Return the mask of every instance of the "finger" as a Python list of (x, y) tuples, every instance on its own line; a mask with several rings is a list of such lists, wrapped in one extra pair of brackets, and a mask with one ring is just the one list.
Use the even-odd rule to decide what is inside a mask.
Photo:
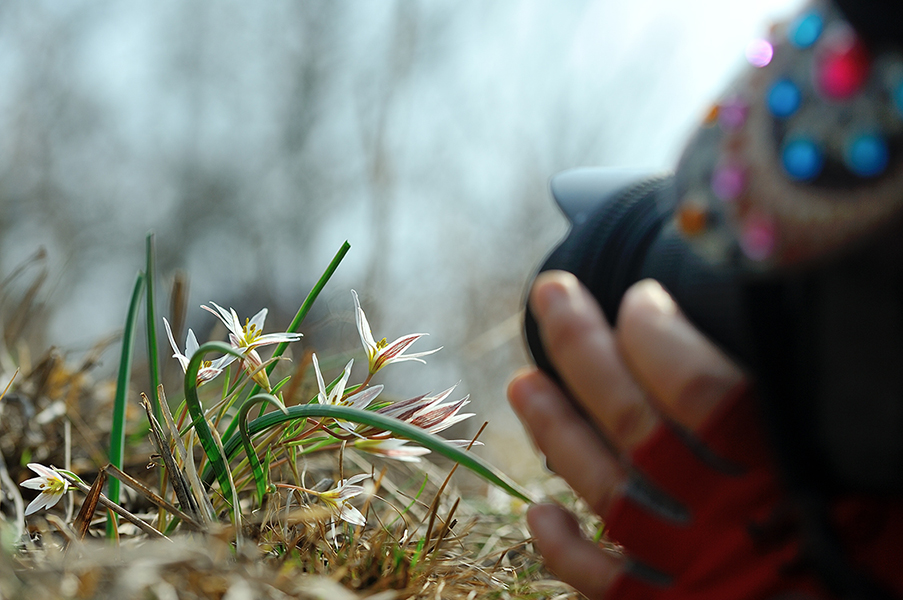
[(726, 397), (745, 384), (744, 373), (687, 320), (668, 293), (655, 280), (644, 280), (631, 287), (624, 296), (619, 312), (616, 336), (624, 358), (636, 380), (656, 400), (658, 409), (681, 425), (693, 430), (698, 429)]
[(623, 560), (617, 555), (600, 547), (583, 536), (575, 519), (566, 511), (555, 505), (534, 505), (527, 513), (528, 525), (535, 538), (535, 543), (543, 557), (546, 565), (559, 577), (587, 596), (590, 600), (601, 599), (615, 578), (620, 572)]
[(549, 466), (571, 486), (597, 514), (604, 515), (626, 479), (625, 473), (589, 423), (577, 412), (562, 391), (543, 373), (534, 369), (517, 374), (509, 385), (508, 392), (511, 405), (529, 432), (539, 450), (545, 455)]
[(611, 438), (612, 442), (623, 451), (630, 451), (648, 436), (658, 422), (656, 415), (622, 359), (612, 331), (596, 301), (572, 274), (561, 271), (548, 271), (537, 276), (530, 295), (530, 305), (537, 322), (545, 350), (568, 389)]

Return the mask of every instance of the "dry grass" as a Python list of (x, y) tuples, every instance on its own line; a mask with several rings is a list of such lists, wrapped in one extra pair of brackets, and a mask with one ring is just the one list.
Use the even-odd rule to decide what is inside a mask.
[[(273, 480), (335, 481), (342, 478), (341, 468), (373, 473), (373, 486), (355, 505), (367, 516), (367, 525), (359, 528), (334, 519), (334, 514), (310, 497), (282, 489), (268, 494), (262, 507), (256, 506), (252, 486), (240, 491), (243, 518), (240, 532), (231, 525), (228, 514), (197, 532), (180, 525), (169, 531), (172, 516), (152, 502), (152, 494), (128, 492), (121, 506), (167, 536), (156, 540), (129, 523), (120, 523), (118, 542), (102, 538), (108, 512), (90, 504), (82, 520), (75, 516), (88, 500), (82, 492), (71, 493), (53, 509), (22, 519), (24, 500), (17, 484), (32, 475), (24, 466), (34, 461), (71, 470), (91, 485), (104, 469), (110, 426), (111, 383), (92, 379), (96, 352), (74, 366), (52, 349), (32, 360), (28, 344), (22, 341), (29, 315), (34, 315), (34, 289), (11, 311), (5, 296), (0, 297), (0, 310), (14, 315), (16, 328), (5, 322), (4, 347), (0, 378), (10, 380), (13, 365), (21, 370), (0, 406), (0, 598), (24, 599), (93, 598), (224, 598), (228, 600), (293, 598), (327, 600), (358, 599), (575, 599), (580, 596), (545, 572), (533, 548), (522, 517), (523, 505), (510, 500), (491, 507), (482, 487), (463, 494), (446, 479), (449, 469), (425, 462), (412, 465), (380, 461), (351, 452), (291, 464), (284, 460), (273, 467)], [(174, 498), (161, 490), (160, 462), (147, 438), (148, 424), (137, 404), (129, 418), (132, 462), (123, 469), (156, 493)]]
[[(449, 486), (441, 490), (445, 470), (426, 463), (412, 466), (385, 463), (380, 468), (372, 494), (359, 507), (369, 516), (366, 528), (332, 522), (332, 513), (315, 503), (300, 503), (286, 493), (271, 494), (265, 507), (247, 515), (240, 538), (230, 525), (215, 525), (206, 531), (177, 533), (166, 539), (152, 539), (128, 523), (120, 525), (120, 541), (114, 545), (102, 537), (107, 514), (98, 510), (83, 541), (73, 529), (62, 502), (57, 510), (29, 517), (29, 528), (17, 539), (13, 522), (4, 524), (5, 550), (0, 557), (0, 590), (3, 598), (230, 598), (310, 598), (336, 600), (357, 598), (402, 599), (578, 598), (567, 586), (552, 579), (543, 569), (533, 549), (520, 514), (522, 506), (511, 502), (493, 510), (480, 498), (465, 500)], [(24, 427), (22, 439), (42, 440), (39, 446), (48, 451), (47, 441), (64, 437), (48, 430), (65, 422), (63, 417), (41, 427)], [(123, 504), (148, 523), (155, 523), (159, 512), (147, 506), (145, 498), (136, 495)], [(304, 465), (306, 478), (327, 474), (329, 460)], [(369, 467), (364, 458), (348, 452), (345, 462), (359, 469)], [(10, 470), (19, 481), (28, 475), (19, 467)], [(156, 471), (146, 471), (146, 481), (152, 485)], [(0, 439), (6, 440), (14, 434), (4, 427)], [(52, 450), (44, 456), (48, 463), (55, 462)], [(77, 510), (84, 497), (80, 493), (73, 508)], [(250, 505), (251, 493), (242, 496)]]

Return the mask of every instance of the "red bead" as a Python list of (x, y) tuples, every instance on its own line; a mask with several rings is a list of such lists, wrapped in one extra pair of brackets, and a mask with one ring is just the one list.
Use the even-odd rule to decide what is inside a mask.
[(852, 31), (841, 31), (826, 39), (819, 59), (816, 64), (816, 83), (819, 90), (826, 97), (833, 100), (842, 100), (850, 98), (860, 90), (867, 80), (870, 68), (870, 59), (867, 49), (858, 37)]

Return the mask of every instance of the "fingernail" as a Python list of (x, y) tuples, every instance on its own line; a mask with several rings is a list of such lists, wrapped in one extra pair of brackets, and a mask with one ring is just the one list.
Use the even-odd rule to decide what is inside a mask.
[(541, 503), (532, 505), (527, 512), (527, 520), (529, 528), (534, 535), (542, 536), (555, 531), (560, 524), (560, 517), (558, 509), (553, 503)]
[(519, 416), (529, 419), (533, 414), (537, 407), (542, 405), (544, 401), (544, 392), (539, 381), (535, 375), (528, 373), (523, 376), (516, 377), (510, 382), (508, 395), (511, 402), (512, 407)]
[(535, 316), (539, 319), (543, 319), (550, 311), (563, 305), (569, 301), (568, 296), (567, 284), (561, 274), (555, 273), (543, 273), (538, 276), (534, 284), (530, 299), (530, 306)]
[(651, 279), (647, 279), (637, 284), (638, 292), (644, 295), (651, 304), (662, 313), (668, 315), (675, 314), (679, 309), (668, 292), (663, 288), (659, 282)]

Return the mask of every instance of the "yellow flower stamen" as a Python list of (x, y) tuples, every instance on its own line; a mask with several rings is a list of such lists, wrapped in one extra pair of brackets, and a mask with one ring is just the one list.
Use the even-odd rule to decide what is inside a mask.
[(259, 338), (262, 334), (262, 329), (257, 329), (256, 324), (250, 323), (250, 319), (247, 317), (245, 326), (243, 328), (243, 337), (246, 345), (251, 345), (255, 339)]

